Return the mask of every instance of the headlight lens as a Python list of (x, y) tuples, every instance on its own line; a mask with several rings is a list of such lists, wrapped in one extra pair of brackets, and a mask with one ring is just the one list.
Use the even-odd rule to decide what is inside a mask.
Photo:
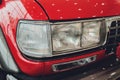
[(103, 22), (100, 20), (96, 20), (92, 21), (78, 22), (63, 23), (51, 24), (46, 22), (34, 21), (20, 21), (18, 26), (17, 33), (17, 40), (18, 46), (22, 53), (28, 56), (40, 58), (38, 57), (50, 57), (59, 54), (59, 55), (64, 52), (65, 53), (69, 52), (70, 51), (78, 50), (82, 50), (95, 47), (102, 45), (105, 41), (107, 31), (106, 33), (106, 30), (105, 25), (102, 25)]
[(53, 46), (53, 50), (56, 51), (69, 50), (80, 49), (80, 42), (81, 28), (81, 24), (79, 23), (75, 23), (77, 24), (67, 24), (59, 25), (61, 24), (55, 25), (53, 25), (52, 28), (52, 34)]
[[(103, 24), (103, 22), (99, 20), (97, 21), (90, 21), (79, 23), (68, 23), (64, 24), (60, 25), (62, 24), (57, 24), (52, 26), (52, 36), (53, 50), (55, 54), (60, 52), (60, 51), (64, 52), (68, 51), (79, 50), (77, 49), (82, 50), (87, 48), (91, 48), (99, 46), (103, 44), (105, 40), (106, 33), (106, 29), (105, 25), (101, 25)], [(100, 36), (103, 35), (105, 36)]]
[(100, 40), (100, 32), (101, 22), (100, 21), (96, 22), (98, 21), (94, 22), (89, 22), (83, 23), (83, 29), (82, 42), (82, 47), (85, 47), (83, 48), (87, 47), (91, 47), (99, 44)]
[(51, 36), (49, 35), (50, 29), (49, 30), (50, 26), (46, 24), (40, 24), (33, 22), (31, 24), (31, 20), (29, 23), (29, 21), (25, 22), (21, 21), (19, 24), (18, 30), (17, 33), (17, 42), (21, 51), (26, 55), (36, 57), (44, 57), (49, 56), (51, 55), (51, 51), (50, 47), (51, 45), (49, 44), (51, 39), (49, 37)]

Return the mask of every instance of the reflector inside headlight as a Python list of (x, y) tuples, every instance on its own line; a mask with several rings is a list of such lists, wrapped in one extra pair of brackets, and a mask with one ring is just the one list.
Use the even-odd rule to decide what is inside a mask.
[(81, 28), (81, 24), (80, 23), (76, 23), (74, 24), (68, 24), (58, 25), (60, 24), (56, 25), (53, 25), (52, 28), (52, 32), (53, 46), (53, 50), (55, 51), (70, 50), (80, 49), (80, 42)]
[(36, 57), (43, 57), (50, 56), (51, 54), (51, 52), (50, 45), (51, 47), (50, 42), (51, 40), (48, 34), (51, 34), (49, 33), (50, 31), (50, 26), (46, 24), (40, 24), (36, 23), (32, 22), (34, 23), (29, 23), (29, 21), (25, 22), (20, 22), (19, 24), (19, 28), (17, 34), (17, 40), (20, 50), (25, 54), (29, 56)]

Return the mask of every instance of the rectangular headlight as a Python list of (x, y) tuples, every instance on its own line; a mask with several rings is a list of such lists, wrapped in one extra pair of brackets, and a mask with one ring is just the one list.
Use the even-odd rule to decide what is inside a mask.
[(55, 54), (60, 52), (60, 51), (64, 52), (76, 50), (81, 50), (89, 48), (97, 47), (102, 45), (104, 44), (107, 32), (106, 31), (106, 27), (104, 21), (100, 20), (93, 20), (93, 21), (77, 22), (61, 24), (54, 24), (52, 27), (52, 36), (53, 50)]
[(67, 22), (61, 23), (63, 22), (57, 23), (44, 22), (38, 21), (20, 21), (17, 30), (17, 40), (18, 46), (22, 53), (28, 56), (40, 58), (38, 57), (49, 57), (59, 55), (57, 54), (61, 55), (64, 53), (66, 53), (79, 50), (78, 51), (86, 49), (100, 46), (104, 44), (106, 36), (106, 27), (103, 20), (90, 20), (92, 21), (76, 22)]
[(100, 29), (102, 22), (100, 21), (96, 21), (92, 22), (87, 22), (83, 23), (83, 29), (82, 42), (82, 47), (86, 48), (87, 47), (91, 47), (99, 44), (100, 42)]
[(19, 48), (25, 55), (35, 57), (45, 57), (50, 56), (52, 55), (51, 46), (50, 41), (51, 43), (51, 39), (49, 33), (50, 35), (50, 26), (49, 24), (45, 24), (41, 22), (37, 23), (39, 22), (29, 21), (20, 21), (18, 26), (17, 35), (17, 41)]
[(81, 23), (71, 23), (73, 24), (68, 23), (66, 24), (57, 24), (52, 26), (52, 37), (53, 47), (53, 51), (57, 51), (68, 50), (73, 50), (80, 49), (80, 43), (81, 29)]

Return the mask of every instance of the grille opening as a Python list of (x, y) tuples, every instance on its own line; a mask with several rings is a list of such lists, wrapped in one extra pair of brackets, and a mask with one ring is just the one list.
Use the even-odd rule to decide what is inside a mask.
[(115, 42), (115, 38), (109, 38), (108, 43), (109, 44), (114, 44)]
[(114, 35), (116, 33), (116, 29), (111, 29), (110, 31), (110, 35)]
[(118, 43), (116, 42), (120, 42), (120, 36), (119, 38), (120, 32), (120, 21), (118, 20), (114, 21), (112, 21), (110, 26), (109, 31), (108, 37), (106, 45), (106, 54), (109, 54), (114, 52), (115, 53), (116, 52), (116, 48)]
[(118, 26), (120, 26), (120, 20), (118, 20)]
[(120, 42), (120, 36), (117, 37), (117, 42)]
[(117, 23), (118, 22), (114, 21), (112, 22), (110, 27), (115, 27)]
[(55, 66), (57, 70), (62, 70), (70, 68), (77, 67), (79, 65), (78, 62), (74, 62), (74, 63), (63, 64), (61, 65)]
[(120, 34), (120, 29), (119, 27), (117, 34)]
[(63, 71), (71, 69), (85, 65), (86, 65), (95, 61), (96, 61), (97, 55), (93, 55), (93, 56), (85, 58), (78, 60), (68, 62), (64, 63), (56, 64), (53, 65), (53, 71), (56, 71), (54, 72), (59, 71)]

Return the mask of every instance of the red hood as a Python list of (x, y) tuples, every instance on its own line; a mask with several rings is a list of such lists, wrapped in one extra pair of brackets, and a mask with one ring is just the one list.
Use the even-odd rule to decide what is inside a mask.
[(85, 18), (100, 17), (106, 16), (119, 15), (120, 13), (120, 0), (38, 0), (38, 1), (43, 7), (47, 13), (50, 19), (53, 20), (69, 19), (76, 19)]

